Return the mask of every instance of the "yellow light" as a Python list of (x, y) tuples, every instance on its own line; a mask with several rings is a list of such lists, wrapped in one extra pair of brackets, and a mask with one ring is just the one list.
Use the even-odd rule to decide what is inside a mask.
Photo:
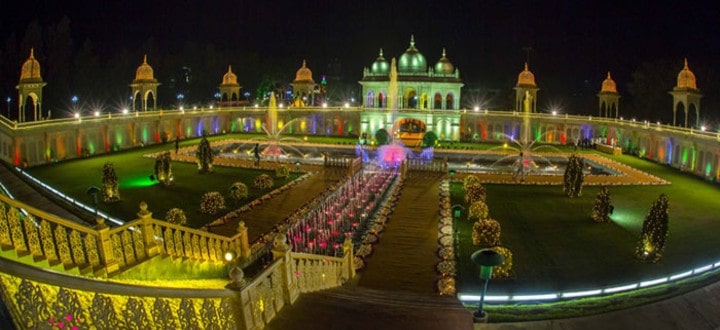
[(503, 145), (503, 148), (507, 148), (508, 146), (507, 142), (506, 144), (505, 142)]
[(233, 260), (234, 256), (235, 255), (231, 252), (229, 251), (225, 253), (224, 257), (227, 262), (228, 260), (228, 262)]

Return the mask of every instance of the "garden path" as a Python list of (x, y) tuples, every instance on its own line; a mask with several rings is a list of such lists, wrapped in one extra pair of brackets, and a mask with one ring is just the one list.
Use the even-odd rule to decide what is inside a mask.
[(434, 282), (436, 278), (435, 264), (439, 261), (436, 253), (438, 246), (438, 235), (439, 185), (444, 173), (419, 172), (409, 172), (402, 192), (385, 230), (382, 234), (374, 252), (367, 261), (367, 268), (360, 273), (359, 286), (372, 289), (402, 291), (431, 294), (435, 293)]
[(248, 236), (250, 243), (261, 236), (261, 235), (271, 231), (275, 225), (283, 221), (296, 210), (335, 183), (346, 174), (347, 169), (343, 168), (331, 168), (320, 171), (311, 176), (294, 187), (279, 194), (249, 211), (221, 225), (209, 228), (210, 232), (227, 236), (232, 236), (236, 234), (239, 221), (244, 220), (248, 229)]

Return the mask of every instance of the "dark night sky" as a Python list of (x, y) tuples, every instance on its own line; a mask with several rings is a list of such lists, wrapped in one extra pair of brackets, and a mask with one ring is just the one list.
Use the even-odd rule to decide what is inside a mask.
[(165, 50), (179, 49), (186, 40), (214, 43), (218, 49), (252, 51), (281, 65), (298, 64), (305, 57), (314, 73), (321, 74), (328, 60), (337, 57), (352, 80), (360, 80), (363, 66), (370, 66), (381, 46), (387, 58), (399, 56), (407, 46), (410, 34), (415, 34), (416, 45), (432, 66), (439, 58), (442, 47), (446, 47), (450, 60), (460, 69), (463, 80), (469, 85), (508, 89), (512, 87), (525, 59), (524, 46), (531, 46), (530, 65), (540, 87), (547, 95), (570, 93), (581, 87), (584, 81), (598, 89), (606, 71), (611, 70), (622, 94), (631, 77), (631, 72), (642, 62), (662, 58), (677, 61), (680, 70), (683, 57), (688, 57), (691, 67), (717, 67), (715, 62), (720, 61), (720, 4), (716, 1), (502, 1), (306, 1), (185, 1), (16, 1), (12, 7), (0, 11), (2, 22), (0, 40), (4, 40), (13, 31), (21, 38), (29, 21), (37, 17), (43, 25), (56, 23), (64, 13), (70, 17), (76, 45), (87, 37), (91, 39), (99, 53), (106, 56), (122, 48), (136, 49), (150, 36)]

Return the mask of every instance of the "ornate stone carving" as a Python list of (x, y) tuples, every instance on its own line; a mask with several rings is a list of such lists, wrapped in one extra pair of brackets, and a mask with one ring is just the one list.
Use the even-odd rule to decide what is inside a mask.
[(0, 203), (0, 245), (7, 247), (12, 246), (12, 242), (10, 232), (10, 228), (8, 224), (6, 211), (4, 204)]
[(57, 250), (61, 261), (66, 267), (73, 264), (70, 247), (68, 242), (67, 233), (64, 227), (58, 225), (55, 229), (54, 234), (57, 245)]
[(126, 263), (126, 264), (130, 265), (134, 264), (136, 260), (134, 252), (134, 246), (132, 240), (132, 236), (128, 229), (121, 233), (122, 246)]
[(20, 284), (17, 291), (14, 296), (17, 307), (25, 322), (25, 327), (29, 329), (34, 328), (42, 328), (50, 317), (46, 302), (39, 287), (27, 280), (23, 279)]
[(37, 229), (35, 222), (32, 216), (28, 215), (23, 221), (25, 231), (25, 235), (27, 238), (27, 243), (31, 253), (34, 257), (38, 258), (42, 258), (43, 254)]
[(176, 256), (180, 257), (184, 256), (184, 250), (183, 245), (182, 234), (180, 230), (175, 230), (174, 235), (174, 240), (175, 246)]
[(177, 318), (174, 316), (176, 315), (171, 308), (169, 303), (166, 299), (162, 298), (156, 298), (153, 307), (152, 315), (154, 320), (154, 327), (158, 329), (174, 329), (178, 328)]
[(85, 248), (87, 253), (87, 257), (88, 261), (92, 267), (96, 267), (100, 265), (99, 253), (95, 236), (88, 234), (85, 238)]
[(188, 259), (193, 257), (193, 248), (191, 240), (191, 235), (188, 231), (183, 234), (183, 243), (185, 255)]
[(150, 322), (148, 318), (142, 301), (132, 297), (129, 297), (126, 306), (123, 312), (125, 323), (125, 328), (135, 330), (145, 330), (150, 328)]
[(143, 260), (144, 260), (146, 256), (144, 243), (142, 234), (143, 233), (138, 230), (134, 230), (132, 234), (133, 239), (133, 243), (136, 255), (138, 261)]
[(175, 250), (173, 238), (173, 232), (171, 228), (166, 228), (164, 234), (165, 249), (166, 249), (168, 255), (175, 255)]
[(221, 330), (218, 323), (219, 319), (216, 308), (215, 304), (212, 299), (207, 298), (203, 299), (202, 312), (202, 322), (206, 329), (214, 329)]
[(185, 298), (181, 300), (179, 311), (178, 309), (179, 323), (181, 324), (187, 329), (200, 329), (198, 325), (199, 320), (198, 320), (192, 300)]
[(118, 329), (123, 328), (123, 324), (118, 319), (112, 303), (112, 298), (96, 293), (92, 301), (89, 314), (93, 325), (98, 329)]
[(17, 252), (22, 253), (28, 250), (19, 217), (19, 214), (16, 208), (10, 207), (7, 213), (8, 222), (10, 227), (10, 231), (12, 238), (14, 248)]
[(53, 237), (51, 228), (50, 223), (43, 219), (40, 223), (40, 236), (45, 258), (52, 262), (58, 260), (57, 254), (55, 248), (55, 243)]

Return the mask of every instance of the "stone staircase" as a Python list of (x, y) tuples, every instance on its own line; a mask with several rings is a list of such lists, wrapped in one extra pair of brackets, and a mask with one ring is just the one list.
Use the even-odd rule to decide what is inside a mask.
[(303, 294), (292, 306), (287, 306), (266, 329), (473, 329), (472, 315), (454, 296), (440, 296), (436, 294), (424, 294), (402, 291), (375, 290), (351, 285), (346, 285), (338, 288), (312, 293)]

